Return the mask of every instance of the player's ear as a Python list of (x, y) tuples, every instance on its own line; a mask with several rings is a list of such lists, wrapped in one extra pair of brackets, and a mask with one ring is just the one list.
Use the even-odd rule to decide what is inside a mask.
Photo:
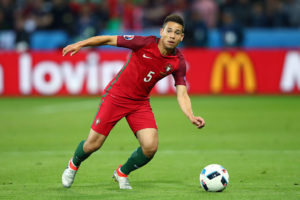
[(161, 28), (160, 31), (160, 36), (162, 37), (163, 32), (164, 28)]
[(181, 42), (182, 42), (184, 37), (184, 33), (182, 33), (181, 38)]

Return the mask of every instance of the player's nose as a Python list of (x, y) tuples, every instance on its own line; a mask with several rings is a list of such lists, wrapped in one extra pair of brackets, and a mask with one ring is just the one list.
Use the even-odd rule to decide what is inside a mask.
[(175, 39), (175, 34), (171, 32), (169, 35), (169, 38)]

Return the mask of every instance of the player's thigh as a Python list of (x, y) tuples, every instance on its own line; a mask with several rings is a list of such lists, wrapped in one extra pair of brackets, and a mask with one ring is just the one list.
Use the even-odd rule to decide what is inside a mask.
[(157, 126), (155, 118), (149, 103), (147, 102), (146, 101), (145, 105), (139, 107), (141, 108), (135, 110), (125, 117), (131, 129), (135, 135), (140, 130), (149, 128), (156, 129), (157, 129)]
[(127, 110), (122, 107), (117, 105), (114, 101), (111, 96), (108, 95), (104, 98), (102, 98), (98, 111), (95, 117), (91, 127), (93, 131), (94, 131), (105, 136), (108, 136), (111, 130), (115, 125), (121, 118), (125, 117), (128, 112), (128, 110)]
[(93, 152), (100, 148), (106, 140), (107, 136), (98, 133), (92, 129), (90, 129), (90, 132), (87, 139), (86, 140), (83, 147), (84, 152), (89, 153)]
[(158, 138), (158, 133), (157, 129), (153, 128), (144, 128), (146, 129), (142, 129), (138, 131), (137, 131), (136, 135), (139, 142), (141, 146), (148, 147), (152, 148), (155, 147), (157, 148), (159, 139)]

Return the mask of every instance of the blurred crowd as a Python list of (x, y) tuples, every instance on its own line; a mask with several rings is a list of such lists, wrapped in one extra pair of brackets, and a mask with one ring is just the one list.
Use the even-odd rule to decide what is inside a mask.
[(194, 0), (97, 0), (0, 0), (0, 30), (14, 30), (16, 34), (16, 42), (21, 41), (29, 41), (31, 33), (37, 30), (64, 30), (75, 41), (99, 34), (104, 30), (109, 31), (141, 31), (147, 28), (156, 28), (161, 26), (164, 18), (171, 13), (177, 13), (184, 17), (186, 25), (185, 30), (185, 46), (206, 46), (207, 43), (208, 31), (212, 29), (219, 29), (223, 34), (225, 46), (241, 46), (243, 39), (243, 28), (295, 28), (300, 27), (300, 0)]

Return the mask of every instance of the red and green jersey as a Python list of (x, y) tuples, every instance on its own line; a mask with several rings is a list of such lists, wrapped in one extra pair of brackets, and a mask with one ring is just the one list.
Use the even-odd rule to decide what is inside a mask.
[(145, 37), (141, 36), (132, 36), (126, 35), (124, 36), (117, 36), (117, 46), (131, 49), (132, 51), (130, 56), (126, 63), (116, 76), (107, 86), (104, 91), (104, 92), (112, 95), (113, 96), (136, 100), (147, 100), (152, 89), (159, 80), (172, 73), (175, 81), (175, 85), (186, 85), (185, 77), (186, 71), (186, 65), (182, 53), (176, 48), (173, 55), (165, 56), (161, 54), (158, 45), (159, 38), (152, 36)]

